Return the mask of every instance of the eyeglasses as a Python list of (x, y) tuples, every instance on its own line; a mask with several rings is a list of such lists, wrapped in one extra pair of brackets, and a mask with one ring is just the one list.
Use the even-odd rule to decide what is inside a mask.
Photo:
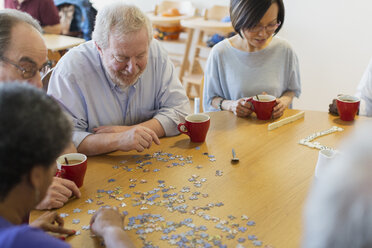
[(272, 23), (265, 26), (259, 25), (256, 26), (248, 29), (248, 31), (254, 33), (258, 33), (265, 29), (265, 30), (267, 33), (271, 33), (275, 31), (281, 24), (280, 20), (278, 23)]
[(43, 75), (47, 73), (52, 67), (52, 62), (48, 60), (47, 62), (43, 64), (40, 68), (37, 68), (37, 66), (35, 62), (31, 60), (26, 58), (21, 60), (18, 64), (15, 62), (3, 56), (0, 56), (0, 60), (1, 60), (14, 66), (20, 71), (23, 79), (29, 79), (34, 77), (38, 71)]

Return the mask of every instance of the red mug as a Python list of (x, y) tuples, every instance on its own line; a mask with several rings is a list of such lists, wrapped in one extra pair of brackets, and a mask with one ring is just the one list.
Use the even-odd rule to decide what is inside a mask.
[(186, 116), (185, 121), (185, 123), (182, 123), (178, 124), (178, 130), (182, 133), (187, 134), (190, 138), (192, 143), (193, 142), (200, 143), (205, 141), (206, 136), (210, 125), (210, 118), (209, 116), (205, 114), (200, 113), (198, 114), (193, 114)]
[[(87, 159), (86, 155), (78, 153), (71, 153), (69, 154), (64, 154), (57, 158), (57, 166), (58, 170), (57, 171), (56, 176), (59, 177), (73, 181), (79, 188), (83, 185), (84, 177), (86, 172), (87, 166)], [(67, 159), (68, 165), (66, 162)]]
[(341, 120), (346, 121), (352, 121), (358, 111), (360, 103), (360, 99), (357, 97), (349, 95), (341, 95), (337, 97), (337, 107), (340, 117)]
[(271, 95), (258, 95), (258, 99), (257, 96), (256, 96), (248, 98), (246, 101), (251, 103), (251, 110), (256, 113), (258, 119), (263, 120), (268, 120), (271, 118), (273, 109), (276, 104), (276, 97), (275, 97)]

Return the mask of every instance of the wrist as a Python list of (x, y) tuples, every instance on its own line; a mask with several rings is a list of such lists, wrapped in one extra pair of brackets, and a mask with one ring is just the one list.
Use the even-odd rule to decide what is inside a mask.
[(223, 105), (222, 107), (223, 102), (227, 99), (221, 98), (219, 101), (218, 105), (218, 109), (222, 111), (223, 109), (224, 111)]
[(112, 237), (118, 235), (123, 235), (125, 233), (123, 229), (121, 227), (117, 226), (107, 226), (102, 229), (102, 236), (103, 238), (107, 238)]

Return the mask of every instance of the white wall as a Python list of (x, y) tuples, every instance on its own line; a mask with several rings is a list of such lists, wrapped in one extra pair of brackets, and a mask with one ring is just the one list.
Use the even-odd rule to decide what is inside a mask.
[[(294, 108), (327, 111), (329, 102), (339, 93), (354, 94), (360, 79), (372, 55), (372, 0), (366, 0), (284, 0), (286, 9), (286, 18), (283, 28), (278, 35), (288, 40), (294, 48), (299, 58), (302, 83), (302, 96), (294, 101)], [(137, 5), (145, 11), (151, 11), (160, 0), (127, 0)], [(216, 4), (223, 5), (228, 5), (230, 0), (212, 0), (208, 1), (192, 0), (197, 8), (205, 8)], [(94, 0), (103, 3), (115, 0)]]
[(290, 41), (290, 42), (295, 49), (299, 58), (300, 64), (302, 83), (302, 94), (299, 100), (295, 100), (294, 108), (321, 110), (327, 111), (330, 100), (339, 93), (345, 93), (354, 94), (357, 86), (368, 63), (372, 55), (372, 17), (371, 13), (372, 7), (372, 1), (368, 0), (359, 0), (355, 1), (345, 0), (285, 0), (286, 12), (286, 19), (283, 30), (278, 34)]

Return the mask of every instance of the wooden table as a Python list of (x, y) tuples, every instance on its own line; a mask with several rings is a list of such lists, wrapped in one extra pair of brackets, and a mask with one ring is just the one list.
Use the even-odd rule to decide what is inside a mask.
[(55, 61), (57, 63), (65, 51), (66, 50), (81, 44), (85, 42), (85, 40), (80, 38), (62, 35), (50, 34), (43, 34), (44, 39), (48, 50), (48, 59), (51, 60)]
[[(83, 187), (81, 188), (82, 198), (73, 200), (57, 212), (70, 214), (65, 219), (65, 226), (82, 231), (81, 235), (66, 238), (73, 247), (100, 247), (100, 242), (90, 236), (90, 231), (81, 230), (82, 226), (88, 225), (91, 215), (87, 214), (88, 209), (98, 209), (96, 202), (100, 200), (106, 205), (119, 206), (121, 202), (126, 203), (127, 207), (119, 207), (120, 211), (128, 211), (129, 215), (124, 222), (127, 226), (130, 217), (145, 213), (160, 214), (166, 221), (155, 223), (164, 229), (167, 221), (178, 222), (190, 217), (196, 226), (205, 225), (210, 236), (221, 235), (222, 243), (232, 247), (236, 246), (238, 238), (242, 237), (246, 239), (243, 245), (247, 247), (253, 247), (252, 242), (247, 239), (248, 235), (255, 235), (265, 245), (281, 248), (299, 247), (302, 232), (301, 225), (303, 206), (314, 172), (319, 151), (298, 144), (299, 140), (315, 132), (325, 130), (335, 125), (340, 126), (346, 130), (322, 137), (316, 140), (322, 144), (335, 148), (348, 133), (367, 118), (360, 117), (354, 122), (345, 122), (324, 112), (306, 111), (305, 118), (271, 131), (267, 131), (268, 121), (261, 121), (254, 118), (238, 118), (228, 111), (211, 113), (211, 126), (205, 143), (199, 144), (191, 143), (186, 135), (182, 135), (161, 139), (161, 145), (152, 147), (147, 153), (151, 154), (160, 150), (164, 153), (170, 153), (174, 155), (191, 156), (193, 162), (168, 168), (173, 163), (187, 162), (176, 159), (165, 163), (156, 159), (144, 160), (143, 153), (132, 152), (128, 153), (119, 152), (88, 158), (88, 168)], [(166, 189), (170, 186), (176, 187), (165, 193), (183, 195), (186, 203), (174, 203), (174, 206), (188, 204), (187, 213), (170, 212), (166, 206), (144, 205), (148, 210), (140, 210), (141, 206), (132, 206), (134, 198), (141, 198), (133, 192), (148, 192), (156, 188), (163, 189), (157, 180), (165, 180)], [(220, 222), (212, 222), (213, 216), (230, 223), (226, 227), (237, 230), (232, 223), (249, 229), (243, 233), (239, 231), (235, 238), (230, 240), (226, 238), (227, 233), (214, 227)], [(117, 186), (122, 186), (120, 197), (129, 192), (131, 197), (122, 201), (109, 197), (107, 193), (101, 193), (102, 198), (97, 198), (97, 189), (114, 190)], [(159, 240), (164, 234), (160, 231), (146, 234), (147, 240), (160, 247), (172, 247), (167, 241)], [(193, 206), (203, 206), (221, 201), (225, 206), (214, 206), (207, 210), (197, 210), (195, 215), (189, 213)], [(129, 233), (138, 248), (144, 245), (132, 229)], [(230, 164), (232, 147), (241, 161), (237, 164)], [(192, 175), (199, 176), (196, 180), (201, 182), (201, 187), (195, 187), (193, 182), (188, 182)], [(178, 234), (192, 230), (188, 227), (182, 227), (168, 235)], [(138, 160), (153, 162), (138, 170)], [(199, 200), (189, 200), (193, 192), (200, 192)], [(285, 110), (285, 117), (294, 114), (299, 110)], [(162, 197), (164, 193), (160, 191), (155, 203), (167, 199)], [(184, 186), (190, 187), (190, 193), (180, 193)], [(212, 162), (209, 157), (202, 154), (207, 152), (217, 160)], [(256, 222), (255, 226), (249, 226), (245, 223), (251, 220)], [(41, 213), (35, 210), (30, 217), (34, 218)], [(81, 224), (72, 224), (72, 219), (79, 219)], [(82, 213), (72, 213), (75, 208), (81, 209)], [(95, 201), (90, 204), (85, 202), (89, 197)], [(222, 171), (222, 176), (216, 176), (216, 170)], [(250, 220), (242, 220), (242, 215), (248, 216)], [(237, 218), (233, 220), (229, 219), (229, 214)], [(136, 184), (135, 188), (129, 188), (130, 184)], [(202, 212), (208, 216), (198, 216)], [(143, 172), (146, 167), (150, 172)], [(210, 195), (205, 198), (200, 194)], [(130, 172), (123, 168), (133, 169)], [(110, 178), (117, 181), (109, 182)], [(164, 154), (163, 158), (170, 158)], [(147, 183), (140, 183), (144, 179)], [(201, 179), (206, 178), (206, 183)]]

